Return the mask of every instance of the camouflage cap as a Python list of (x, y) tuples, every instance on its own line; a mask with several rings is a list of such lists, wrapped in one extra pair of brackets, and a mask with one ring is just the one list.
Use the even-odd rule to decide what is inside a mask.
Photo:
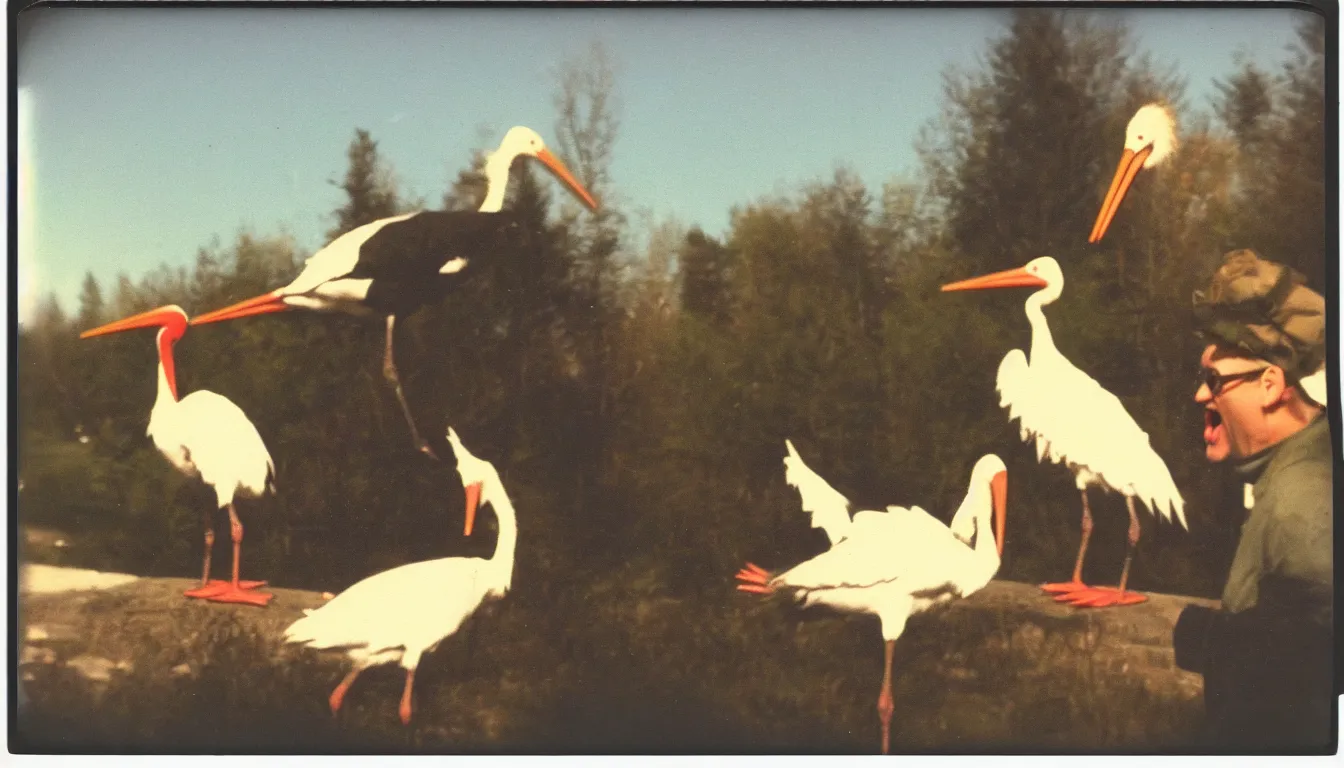
[(1199, 335), (1205, 340), (1229, 345), (1243, 350), (1250, 356), (1262, 359), (1280, 367), (1294, 380), (1299, 381), (1320, 371), (1325, 364), (1325, 302), (1322, 296), (1305, 285), (1305, 276), (1291, 268), (1262, 258), (1250, 250), (1243, 249), (1226, 253), (1223, 264), (1215, 273), (1206, 289), (1194, 292), (1194, 309)]

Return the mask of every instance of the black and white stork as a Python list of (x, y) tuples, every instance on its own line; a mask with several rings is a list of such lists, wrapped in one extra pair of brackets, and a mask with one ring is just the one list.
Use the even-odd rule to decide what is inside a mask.
[(497, 149), (487, 157), (484, 168), (487, 182), (487, 197), (477, 211), (417, 211), (380, 219), (344, 233), (307, 259), (302, 271), (290, 284), (267, 293), (193, 318), (190, 324), (195, 325), (293, 309), (346, 312), (353, 315), (386, 316), (384, 375), (396, 394), (418, 450), (433, 458), (438, 458), (418, 432), (405, 399), (392, 356), (395, 318), (408, 316), (437, 301), (459, 286), (472, 272), (476, 261), (515, 243), (521, 229), (512, 213), (501, 211), (513, 160), (526, 155), (541, 161), (593, 211), (598, 204), (532, 129), (520, 126), (510, 129)]

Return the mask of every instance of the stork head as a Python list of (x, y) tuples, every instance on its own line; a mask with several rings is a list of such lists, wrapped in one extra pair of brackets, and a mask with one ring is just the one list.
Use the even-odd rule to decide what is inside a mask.
[(537, 159), (573, 192), (591, 210), (597, 210), (598, 203), (570, 172), (568, 168), (548, 149), (538, 133), (524, 126), (515, 126), (507, 132), (498, 148), (488, 156), (486, 163), (487, 190), (487, 202), (496, 201), (502, 205), (503, 190), (507, 182), (509, 168), (518, 156), (529, 156)]
[(159, 336), (171, 344), (184, 336), (187, 325), (187, 313), (179, 306), (174, 304), (164, 306), (138, 314), (82, 332), (79, 337), (82, 339), (129, 330), (154, 327), (161, 329)]
[(457, 469), (462, 481), (466, 495), (466, 506), (464, 535), (471, 536), (476, 510), (482, 498), (483, 487), (489, 484), (497, 484), (499, 480), (497, 472), (491, 463), (475, 456), (466, 449), (454, 429), (450, 427), (447, 432), (447, 439), (453, 449), (457, 462)]
[(1057, 261), (1050, 256), (1043, 256), (1032, 260), (1022, 267), (1003, 271), (944, 285), (940, 289), (944, 292), (1014, 287), (1032, 287), (1044, 289), (1038, 293), (1043, 294), (1043, 301), (1052, 301), (1061, 294), (1064, 283), (1062, 271)]
[(1095, 243), (1100, 241), (1139, 170), (1152, 168), (1166, 161), (1174, 151), (1177, 145), (1175, 120), (1168, 108), (1156, 103), (1150, 103), (1140, 108), (1128, 123), (1122, 155), (1088, 242)]
[(1007, 468), (999, 457), (993, 454), (986, 454), (980, 458), (973, 467), (966, 497), (949, 525), (952, 534), (969, 545), (972, 537), (978, 532), (980, 523), (987, 506), (991, 516), (998, 555), (1002, 556), (1005, 531), (1007, 480)]
[(159, 329), (157, 336), (157, 343), (161, 366), (173, 398), (177, 398), (174, 361), (171, 353), (172, 345), (184, 335), (188, 324), (186, 312), (179, 306), (174, 304), (160, 307), (85, 331), (80, 334), (81, 339), (130, 330), (155, 327)]

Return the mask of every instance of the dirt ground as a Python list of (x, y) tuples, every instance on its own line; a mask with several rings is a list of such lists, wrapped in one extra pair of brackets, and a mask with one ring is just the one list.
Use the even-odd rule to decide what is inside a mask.
[[(416, 721), (407, 729), (395, 717), (403, 675), (395, 666), (365, 673), (339, 718), (330, 716), (325, 698), (345, 670), (341, 654), (280, 645), (282, 628), (325, 600), (319, 593), (279, 588), (268, 608), (206, 603), (181, 597), (193, 580), (145, 578), (104, 588), (20, 595), (20, 747), (40, 751), (110, 748), (133, 751), (245, 751), (511, 753), (875, 753), (879, 731), (875, 705), (881, 673), (881, 642), (875, 622), (727, 592), (712, 606), (663, 593), (653, 579), (590, 605), (591, 617), (569, 629), (538, 621), (538, 607), (506, 601), (425, 656), (416, 684)], [(1201, 680), (1174, 667), (1169, 635), (1183, 604), (1211, 602), (1156, 594), (1137, 606), (1087, 611), (1055, 603), (1032, 585), (996, 581), (965, 601), (913, 619), (897, 648), (892, 752), (1151, 751), (1198, 749)]]

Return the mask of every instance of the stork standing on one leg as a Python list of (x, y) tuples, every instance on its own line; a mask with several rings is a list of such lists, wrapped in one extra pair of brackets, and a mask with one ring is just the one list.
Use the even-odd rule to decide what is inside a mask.
[(1003, 549), (1007, 485), (1007, 469), (998, 457), (988, 453), (974, 465), (965, 498), (948, 526), (919, 508), (888, 507), (885, 511), (859, 511), (851, 517), (850, 502), (807, 466), (788, 443), (787, 480), (801, 492), (803, 510), (812, 512), (813, 526), (824, 529), (832, 541), (832, 549), (776, 575), (751, 563), (737, 573), (738, 590), (763, 594), (784, 590), (800, 599), (803, 606), (825, 605), (844, 612), (876, 615), (880, 619), (884, 643), (884, 675), (878, 700), (883, 755), (889, 751), (890, 720), (895, 709), (891, 691), (894, 648), (910, 616), (940, 604), (965, 597), (984, 587), (998, 570)]
[[(146, 435), (175, 468), (213, 488), (219, 505), (206, 513), (204, 559), (201, 586), (183, 593), (192, 598), (266, 606), (273, 595), (255, 590), (266, 581), (240, 581), (239, 574), (243, 527), (234, 506), (234, 495), (255, 498), (274, 491), (274, 464), (258, 432), (240, 408), (227, 398), (207, 390), (197, 390), (178, 400), (172, 346), (186, 333), (187, 315), (179, 306), (169, 305), (82, 332), (81, 339), (129, 330), (158, 327), (156, 343), (159, 355), (157, 396), (151, 412)], [(233, 546), (232, 581), (210, 581), (211, 553), (214, 542), (213, 513), (219, 508), (228, 508)]]
[[(943, 292), (1014, 287), (1038, 287), (1024, 303), (1032, 331), (1030, 362), (1020, 349), (1007, 352), (998, 369), (997, 387), (1010, 420), (1018, 420), (1023, 440), (1035, 442), (1038, 457), (1065, 465), (1073, 474), (1082, 499), (1081, 541), (1072, 581), (1043, 585), (1043, 589), (1074, 605), (1097, 607), (1134, 604), (1147, 599), (1142, 595), (1126, 591), (1127, 576), (1141, 530), (1133, 502), (1138, 498), (1155, 514), (1170, 520), (1172, 513), (1185, 528), (1184, 502), (1166, 466), (1120, 400), (1071, 363), (1056, 349), (1042, 307), (1060, 298), (1065, 280), (1057, 262), (1049, 256), (1038, 258), (1020, 268), (944, 285)], [(1093, 524), (1086, 491), (1092, 485), (1124, 494), (1130, 518), (1128, 547), (1118, 588), (1090, 588), (1082, 582), (1082, 568)]]
[(418, 450), (433, 458), (437, 457), (417, 429), (402, 390), (393, 355), (394, 324), (397, 317), (406, 317), (450, 293), (475, 271), (478, 262), (503, 249), (516, 246), (522, 230), (514, 214), (501, 211), (512, 164), (519, 156), (533, 157), (543, 163), (592, 210), (598, 204), (533, 130), (521, 126), (512, 128), (484, 164), (488, 192), (478, 211), (420, 211), (388, 217), (358, 227), (340, 236), (306, 260), (304, 269), (291, 283), (274, 291), (192, 318), (192, 326), (293, 309), (343, 312), (355, 315), (378, 315), (386, 317), (386, 338), (383, 371), (398, 400)]

